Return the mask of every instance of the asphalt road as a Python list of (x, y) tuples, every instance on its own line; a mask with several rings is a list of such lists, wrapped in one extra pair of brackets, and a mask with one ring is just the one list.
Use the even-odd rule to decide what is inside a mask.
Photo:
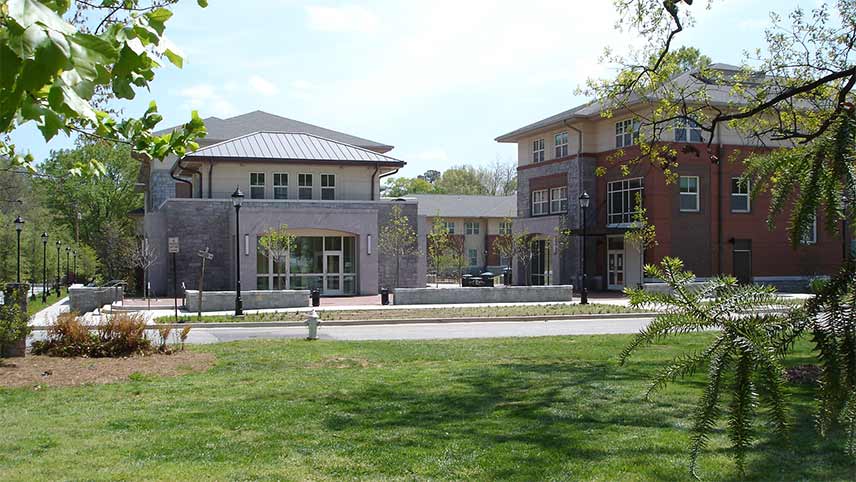
[[(519, 337), (637, 333), (650, 322), (651, 318), (638, 318), (606, 319), (586, 319), (539, 322), (492, 322), (355, 326), (320, 326), (318, 338), (334, 340), (399, 340)], [(193, 328), (188, 339), (189, 343), (202, 344), (254, 339), (303, 338), (307, 336), (307, 330), (303, 328)]]

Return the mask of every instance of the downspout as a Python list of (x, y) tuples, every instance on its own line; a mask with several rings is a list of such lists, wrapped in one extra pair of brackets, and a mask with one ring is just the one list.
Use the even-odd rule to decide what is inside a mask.
[[(174, 169), (173, 169), (171, 170), (170, 171), (170, 175), (174, 180), (188, 184), (190, 188), (191, 198), (193, 197), (193, 183), (184, 179), (179, 178), (174, 175)], [(185, 169), (184, 167), (181, 163), (181, 159), (179, 159), (176, 164), (177, 164), (180, 169)]]
[[(583, 184), (583, 171), (581, 161), (582, 144), (583, 140), (583, 134), (581, 130), (568, 124), (566, 119), (562, 122), (566, 127), (576, 132), (577, 133), (578, 141), (576, 156), (578, 170), (577, 174), (578, 184), (578, 195), (581, 195), (584, 189)], [(586, 240), (584, 238), (578, 247), (579, 253), (577, 253), (577, 259), (582, 259), (582, 252), (583, 244)], [(578, 200), (567, 199), (569, 212), (573, 202)], [(578, 279), (582, 279), (581, 271), (582, 267), (578, 265)], [(581, 218), (578, 223), (581, 225)]]
[(373, 173), (371, 179), (370, 194), (370, 198), (373, 202), (375, 199), (375, 191), (374, 189), (376, 180), (379, 170), (379, 164), (375, 162), (375, 169)]
[[(398, 172), (399, 172), (400, 168), (396, 168), (388, 173), (382, 174), (378, 177), (378, 185), (379, 183), (382, 178), (394, 175)], [(374, 189), (372, 189), (372, 200), (374, 200)]]
[(213, 168), (214, 164), (213, 161), (209, 163), (208, 176), (208, 198), (211, 199), (212, 197), (212, 190)]
[(722, 274), (723, 268), (723, 213), (723, 179), (722, 156), (721, 129), (717, 129), (716, 133), (717, 137), (717, 165), (718, 187), (717, 200), (718, 204), (717, 213), (717, 241), (718, 245), (717, 274)]

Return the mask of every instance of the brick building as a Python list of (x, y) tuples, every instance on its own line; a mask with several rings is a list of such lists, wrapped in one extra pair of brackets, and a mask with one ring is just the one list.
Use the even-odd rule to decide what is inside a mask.
[[(680, 257), (697, 276), (708, 277), (718, 274), (732, 274), (742, 280), (775, 285), (784, 290), (803, 290), (812, 277), (832, 274), (843, 259), (846, 245), (842, 241), (842, 232), (830, 233), (822, 229), (824, 222), (822, 212), (817, 215), (814, 227), (795, 250), (787, 237), (787, 212), (779, 216), (774, 230), (767, 228), (769, 200), (763, 193), (752, 200), (748, 187), (741, 179), (743, 168), (741, 161), (750, 151), (787, 146), (770, 142), (761, 143), (741, 137), (740, 133), (724, 126), (717, 127), (710, 150), (701, 130), (696, 128), (690, 119), (669, 129), (667, 135), (679, 154), (678, 181), (669, 185), (661, 171), (645, 163), (634, 166), (627, 176), (620, 171), (621, 159), (611, 159), (620, 148), (626, 160), (638, 155), (639, 123), (631, 112), (618, 110), (611, 118), (602, 118), (599, 106), (587, 103), (497, 137), (496, 141), (518, 144), (518, 215), (514, 228), (534, 234), (538, 246), (529, 274), (518, 269), (518, 280), (527, 275), (534, 284), (580, 283), (582, 238), (573, 238), (567, 247), (560, 247), (555, 232), (560, 223), (577, 230), (583, 226), (577, 199), (584, 190), (592, 197), (587, 217), (586, 259), (590, 288), (619, 290), (640, 283), (642, 263), (655, 263), (666, 256)], [(642, 198), (650, 220), (656, 227), (658, 244), (643, 251), (625, 242), (623, 236), (631, 225), (637, 192)], [(715, 101), (727, 102), (728, 88), (710, 88)], [(684, 73), (675, 82), (696, 82), (692, 73)], [(718, 63), (715, 67), (727, 75), (734, 67)], [(597, 168), (605, 169), (605, 175), (595, 176)], [(647, 107), (640, 104), (633, 107), (637, 112)]]

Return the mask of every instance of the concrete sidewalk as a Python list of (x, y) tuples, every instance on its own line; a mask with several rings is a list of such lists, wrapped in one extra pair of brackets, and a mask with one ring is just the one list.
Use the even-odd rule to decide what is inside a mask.
[(32, 326), (46, 326), (52, 324), (59, 314), (69, 311), (69, 298), (66, 296), (55, 303), (39, 311), (30, 318), (29, 325)]

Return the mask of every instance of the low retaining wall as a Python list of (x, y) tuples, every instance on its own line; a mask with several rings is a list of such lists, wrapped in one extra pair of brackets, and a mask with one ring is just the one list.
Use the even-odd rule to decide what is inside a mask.
[(395, 290), (393, 301), (395, 305), (442, 304), (487, 303), (542, 302), (567, 302), (573, 300), (573, 285), (552, 285), (550, 286), (511, 286), (489, 287), (445, 288), (400, 288)]
[[(310, 290), (251, 290), (242, 292), (242, 303), (244, 309), (269, 309), (303, 307), (310, 307)], [(235, 291), (204, 291), (202, 299), (202, 311), (226, 311), (235, 309)], [(185, 290), (185, 303), (188, 311), (195, 312), (199, 311), (199, 290)]]
[(124, 291), (122, 287), (86, 287), (81, 286), (69, 288), (69, 301), (70, 311), (82, 314), (94, 311), (108, 304), (124, 299)]

